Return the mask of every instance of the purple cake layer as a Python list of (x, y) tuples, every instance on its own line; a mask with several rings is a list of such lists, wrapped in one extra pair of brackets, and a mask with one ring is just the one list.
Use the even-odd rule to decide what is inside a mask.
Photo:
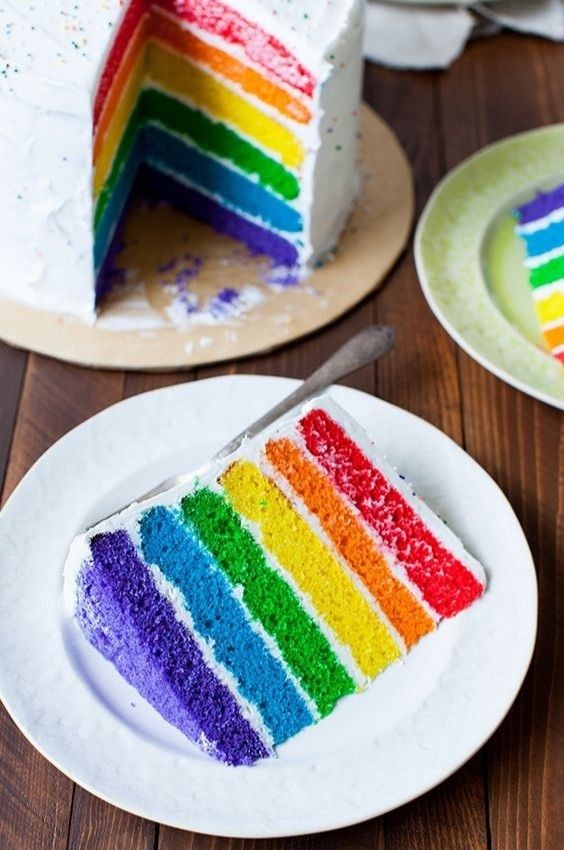
[(278, 266), (295, 266), (298, 262), (298, 253), (296, 247), (278, 234), (268, 230), (221, 205), (206, 195), (143, 163), (139, 173), (143, 193), (150, 198), (167, 201), (174, 207), (183, 211), (217, 231), (244, 243), (253, 254), (270, 256)]
[(529, 202), (517, 208), (519, 224), (524, 225), (548, 215), (564, 205), (564, 184), (552, 191), (544, 193), (540, 193)]
[(106, 253), (103, 263), (96, 276), (95, 293), (95, 304), (98, 308), (101, 301), (110, 291), (119, 280), (120, 274), (115, 266), (117, 258), (124, 246), (123, 237), (123, 231), (128, 207), (127, 203), (114, 230), (110, 246)]
[(203, 750), (221, 761), (234, 765), (249, 765), (271, 754), (258, 734), (243, 716), (235, 698), (226, 685), (222, 684), (206, 663), (199, 647), (191, 634), (176, 618), (173, 607), (158, 591), (151, 574), (140, 558), (128, 533), (121, 530), (95, 536), (90, 543), (92, 559), (84, 565), (77, 579), (77, 617), (80, 627), (91, 644), (100, 651), (157, 711)]

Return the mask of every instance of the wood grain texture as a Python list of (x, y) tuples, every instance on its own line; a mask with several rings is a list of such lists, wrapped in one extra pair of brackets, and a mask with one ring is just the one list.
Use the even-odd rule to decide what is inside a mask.
[[(490, 473), (506, 493), (521, 520), (533, 552), (538, 572), (541, 612), (538, 641), (533, 664), (526, 683), (506, 722), (487, 745), (488, 801), (492, 846), (501, 850), (564, 847), (564, 822), (557, 808), (564, 780), (560, 746), (564, 744), (562, 722), (564, 715), (564, 693), (555, 687), (555, 672), (562, 663), (562, 635), (557, 622), (558, 587), (557, 569), (563, 565), (562, 548), (563, 485), (562, 481), (563, 435), (561, 414), (500, 382), (459, 350), (458, 354), (466, 448)], [(563, 50), (527, 39), (517, 54), (513, 39), (504, 36), (499, 40), (504, 52), (503, 67), (490, 61), (484, 44), (476, 43), (468, 50), (452, 75), (445, 76), (441, 82), (444, 109), (442, 113), (445, 165), (448, 170), (483, 144), (540, 125), (564, 119), (564, 106), (547, 84), (554, 73), (564, 73)], [(512, 83), (523, 95), (509, 100), (508, 108), (499, 109), (500, 97), (508, 99), (506, 61), (511, 69)], [(466, 126), (474, 126), (474, 134), (463, 132)], [(492, 86), (492, 72), (500, 87)]]
[(122, 811), (96, 798), (77, 786), (74, 795), (68, 842), (68, 850), (154, 850), (157, 834), (157, 825)]
[(488, 842), (483, 779), (484, 773), (483, 757), (479, 754), (448, 780), (416, 802), (390, 813), (386, 818), (386, 850), (404, 850), (408, 848), (447, 848), (451, 850), (486, 850)]
[(12, 451), (6, 475), (4, 497), (8, 496), (18, 482), (43, 452), (65, 433), (99, 411), (122, 398), (124, 377), (122, 373), (90, 371), (35, 355), (30, 355), (20, 402), (19, 414), (14, 432)]
[(5, 850), (65, 850), (67, 843), (68, 828), (74, 784), (42, 757), (19, 732), (5, 710), (0, 707), (0, 847)]
[[(4, 496), (8, 495), (28, 468), (58, 437), (92, 414), (124, 397), (165, 386), (226, 373), (251, 373), (303, 377), (358, 329), (372, 321), (392, 322), (399, 338), (396, 350), (376, 367), (367, 367), (345, 383), (376, 394), (431, 421), (460, 443), (493, 475), (510, 499), (524, 525), (537, 564), (540, 589), (540, 631), (534, 662), (525, 686), (508, 717), (486, 747), (434, 791), (382, 818), (338, 832), (270, 841), (220, 839), (161, 827), (119, 811), (75, 786), (33, 750), (6, 715), (0, 712), (0, 850), (197, 850), (471, 850), (560, 850), (564, 845), (564, 820), (561, 809), (564, 696), (557, 670), (562, 670), (562, 566), (564, 562), (564, 432), (561, 414), (501, 383), (458, 349), (431, 315), (418, 284), (410, 251), (399, 261), (383, 291), (365, 300), (337, 324), (277, 352), (218, 367), (202, 368), (187, 374), (123, 374), (88, 371), (0, 347), (0, 478), (5, 474)], [(564, 118), (564, 47), (509, 35), (474, 43), (446, 74), (402, 74), (369, 65), (364, 94), (397, 133), (414, 165), (419, 211), (442, 174), (481, 147), (504, 136)]]
[(0, 342), (0, 492), (3, 484), (19, 402), (27, 359), (27, 353), (12, 348)]
[(318, 850), (318, 848), (341, 850), (386, 850), (384, 831), (379, 821), (370, 821), (344, 830), (338, 830), (317, 835), (296, 836), (279, 839), (226, 839), (195, 834), (161, 827), (157, 850)]
[(178, 373), (148, 373), (133, 372), (125, 374), (124, 389), (123, 396), (126, 398), (154, 390), (187, 382), (193, 379), (193, 373), (180, 372)]
[[(462, 443), (461, 420), (461, 406), (454, 343), (437, 323), (426, 303), (419, 285), (413, 261), (412, 247), (398, 264), (393, 276), (374, 301), (377, 321), (392, 323), (397, 330), (397, 346), (393, 353), (378, 365), (379, 393), (382, 397), (421, 416), (443, 430), (457, 442)], [(442, 175), (440, 149), (436, 125), (438, 104), (436, 78), (428, 74), (405, 73), (400, 75), (369, 65), (365, 89), (368, 98), (395, 130), (413, 165), (416, 183), (417, 209), (419, 213), (433, 188)]]

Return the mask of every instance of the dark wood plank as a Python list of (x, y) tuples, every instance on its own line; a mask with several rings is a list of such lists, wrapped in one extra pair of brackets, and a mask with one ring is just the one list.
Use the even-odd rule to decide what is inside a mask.
[[(123, 376), (118, 373), (105, 373), (85, 370), (30, 354), (21, 398), (17, 423), (14, 433), (4, 492), (7, 496), (36, 459), (63, 434), (93, 414), (120, 399), (123, 389)], [(0, 848), (8, 850), (64, 850), (67, 842), (73, 783), (47, 762), (23, 737), (3, 709), (0, 716), (0, 755), (2, 816), (0, 820)]]
[(27, 357), (25, 352), (12, 348), (5, 344), (0, 342), (0, 490), (1, 490), (8, 461), (9, 454), (16, 417), (24, 376)]
[(539, 58), (537, 65), (538, 94), (542, 99), (544, 105), (543, 111), (548, 117), (549, 122), (564, 122), (564, 92), (558, 78), (553, 75), (561, 75), (564, 67), (564, 52), (560, 44), (544, 43), (539, 51)]
[(502, 850), (528, 850), (539, 847), (556, 848), (564, 845), (564, 823), (560, 806), (564, 775), (562, 758), (564, 703), (562, 690), (557, 685), (557, 671), (562, 666), (561, 598), (558, 592), (558, 567), (564, 563), (562, 520), (564, 513), (564, 489), (562, 479), (562, 460), (564, 448), (564, 433), (561, 414), (503, 385), (467, 358), (462, 358), (462, 381), (472, 389), (465, 398), (465, 427), (468, 450), (492, 475), (505, 491), (522, 523), (533, 552), (538, 572), (541, 614), (536, 649), (531, 671), (510, 715), (488, 745), (489, 781), (489, 803), (493, 846)]
[(414, 847), (459, 850), (488, 847), (487, 825), (484, 813), (484, 791), (483, 782), (484, 772), (483, 757), (479, 754), (452, 777), (422, 798), (389, 814), (386, 819), (386, 850), (403, 850)]
[[(391, 323), (397, 330), (398, 341), (395, 352), (379, 364), (379, 390), (382, 397), (432, 422), (458, 442), (462, 439), (459, 389), (454, 343), (436, 322), (423, 297), (415, 270), (412, 246), (397, 268), (391, 280), (374, 301), (378, 321)], [(440, 148), (437, 131), (438, 102), (436, 76), (429, 73), (410, 73), (398, 74), (373, 65), (368, 67), (365, 90), (368, 99), (396, 132), (414, 169), (418, 214), (431, 191), (442, 175)]]
[(66, 846), (73, 785), (66, 777), (44, 759), (25, 739), (8, 716), (4, 708), (0, 707), (0, 845), (3, 850), (64, 850)]
[(125, 375), (124, 398), (162, 388), (176, 385), (193, 380), (193, 373), (184, 372), (150, 373), (132, 372)]
[[(505, 491), (522, 522), (533, 551), (539, 576), (541, 614), (537, 647), (533, 664), (525, 685), (510, 715), (487, 747), (489, 806), (492, 846), (501, 850), (564, 846), (564, 824), (559, 804), (564, 775), (558, 747), (563, 743), (564, 706), (554, 678), (562, 652), (562, 639), (558, 629), (557, 565), (562, 563), (562, 469), (563, 445), (562, 416), (558, 412), (531, 399), (497, 380), (460, 351), (458, 355), (462, 390), (466, 449), (486, 468)], [(563, 48), (503, 35), (499, 40), (499, 50), (490, 51), (486, 42), (472, 45), (454, 71), (441, 80), (446, 164), (449, 169), (485, 143), (564, 117), (564, 103), (550, 82), (552, 74), (564, 72)], [(509, 90), (521, 92), (519, 97), (510, 96)]]
[[(375, 850), (387, 850), (383, 830), (375, 826), (374, 820), (347, 829), (313, 835), (289, 837), (280, 839), (227, 839), (183, 832), (179, 830), (161, 828), (158, 846), (158, 850), (321, 850)], [(401, 850), (407, 850), (407, 845)]]
[(77, 786), (74, 795), (68, 845), (68, 850), (154, 850), (157, 834), (157, 825), (129, 814), (96, 798)]
[(38, 457), (62, 435), (91, 416), (120, 399), (123, 391), (123, 373), (88, 370), (35, 355), (30, 355), (28, 366), (5, 484), (4, 497), (8, 495)]

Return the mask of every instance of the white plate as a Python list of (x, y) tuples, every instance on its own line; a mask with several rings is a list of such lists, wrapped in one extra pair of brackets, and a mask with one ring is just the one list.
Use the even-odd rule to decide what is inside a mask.
[(249, 768), (229, 768), (208, 760), (122, 681), (113, 668), (90, 647), (66, 613), (62, 601), (62, 568), (70, 540), (77, 532), (178, 469), (196, 467), (238, 431), (293, 388), (296, 381), (268, 377), (229, 376), (164, 389), (132, 398), (104, 411), (65, 436), (42, 457), (17, 488), (1, 515), (2, 588), (0, 592), (0, 687), (6, 707), (22, 731), (45, 756), (79, 784), (113, 804), (147, 818), (182, 828), (225, 836), (268, 837), (320, 831), (348, 825), (379, 815), (420, 795), (450, 775), (482, 745), (504, 717), (520, 687), (530, 662), (536, 631), (537, 587), (530, 551), (514, 513), (498, 487), (478, 465), (445, 435), (416, 417), (364, 393), (340, 387), (332, 388), (335, 399), (363, 424), (377, 444), (412, 481), (415, 489), (445, 518), (487, 570), (489, 585), (484, 597), (467, 612), (421, 642), (407, 658), (383, 673), (366, 693), (344, 699), (330, 717), (280, 747), (280, 758)]

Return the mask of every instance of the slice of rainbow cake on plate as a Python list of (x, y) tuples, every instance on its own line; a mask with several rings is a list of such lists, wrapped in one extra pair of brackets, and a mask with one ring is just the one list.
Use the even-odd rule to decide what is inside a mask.
[(564, 363), (564, 184), (550, 191), (538, 193), (534, 198), (521, 206), (514, 212), (517, 219), (516, 233), (524, 241), (527, 255), (525, 262), (536, 313), (545, 342), (554, 357)]
[(254, 440), (189, 487), (182, 486), (110, 518), (73, 542), (65, 570), (65, 597), (85, 637), (158, 712), (205, 752), (229, 765), (248, 765), (272, 755), (286, 740), (330, 714), (341, 698), (359, 692), (447, 618), (456, 616), (481, 596), (485, 588), (484, 570), (446, 525), (414, 494), (404, 480), (378, 454), (362, 429), (329, 398), (322, 398)]

